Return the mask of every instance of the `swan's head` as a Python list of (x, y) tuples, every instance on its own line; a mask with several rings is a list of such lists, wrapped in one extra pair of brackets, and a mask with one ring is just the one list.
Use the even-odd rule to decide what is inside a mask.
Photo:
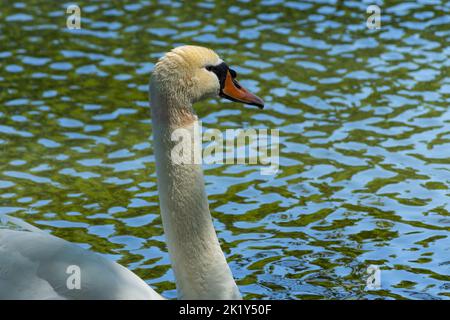
[(203, 99), (220, 96), (226, 99), (263, 108), (264, 104), (263, 100), (251, 93), (239, 84), (237, 80), (237, 73), (226, 65), (214, 51), (203, 47), (195, 46), (182, 46), (176, 48), (165, 54), (156, 65), (151, 78), (157, 82), (159, 91), (164, 91), (169, 95), (182, 96), (194, 103)]

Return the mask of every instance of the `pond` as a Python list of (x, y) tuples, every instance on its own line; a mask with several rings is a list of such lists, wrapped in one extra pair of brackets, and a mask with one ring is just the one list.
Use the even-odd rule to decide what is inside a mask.
[[(239, 75), (240, 82), (267, 102), (264, 110), (216, 99), (206, 100), (194, 106), (204, 126), (224, 131), (229, 128), (264, 128), (280, 130), (280, 167), (276, 174), (262, 176), (259, 165), (204, 165), (209, 203), (219, 240), (245, 299), (450, 299), (450, 188), (450, 47), (450, 3), (446, 1), (373, 1), (381, 7), (381, 29), (369, 29), (366, 24), (368, 3), (357, 1), (227, 1), (142, 1), (77, 1), (81, 11), (81, 30), (66, 28), (68, 3), (11, 1), (2, 4), (0, 23), (0, 214), (9, 214), (125, 265), (169, 299), (177, 297), (160, 218), (148, 101), (148, 80), (156, 60), (176, 45), (193, 44), (213, 48)], [(370, 264), (380, 267), (381, 290), (367, 290), (366, 284)]]

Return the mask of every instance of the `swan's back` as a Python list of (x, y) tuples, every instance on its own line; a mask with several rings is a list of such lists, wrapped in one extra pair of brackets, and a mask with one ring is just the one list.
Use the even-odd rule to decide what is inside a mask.
[[(43, 232), (23, 231), (0, 229), (0, 299), (163, 299), (142, 280), (126, 268), (99, 255), (88, 251), (71, 243)], [(80, 289), (69, 289), (68, 280), (74, 267), (69, 266), (79, 267), (80, 273)]]

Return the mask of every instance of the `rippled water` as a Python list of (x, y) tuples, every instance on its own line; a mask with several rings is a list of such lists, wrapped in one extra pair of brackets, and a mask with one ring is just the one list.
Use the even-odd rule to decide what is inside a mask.
[[(0, 213), (8, 213), (124, 264), (169, 298), (176, 295), (159, 212), (147, 95), (149, 74), (158, 57), (179, 44), (196, 44), (211, 47), (239, 72), (241, 82), (266, 100), (265, 111), (215, 99), (197, 104), (196, 109), (208, 128), (271, 128), (280, 130), (280, 172), (274, 176), (262, 176), (257, 166), (222, 165), (205, 167), (209, 200), (218, 234), (238, 283), (245, 298), (303, 299), (372, 298), (446, 299), (450, 297), (449, 185), (450, 179), (450, 58), (450, 3), (446, 1), (378, 2), (382, 10), (381, 30), (369, 30), (366, 26), (366, 6), (359, 1), (259, 1), (202, 2), (150, 1), (124, 1), (116, 2), (102, 1), (78, 2), (82, 11), (81, 30), (66, 30), (66, 4), (10, 1), (2, 4), (0, 24)], [(366, 269), (371, 263), (381, 267), (382, 290), (365, 291)]]

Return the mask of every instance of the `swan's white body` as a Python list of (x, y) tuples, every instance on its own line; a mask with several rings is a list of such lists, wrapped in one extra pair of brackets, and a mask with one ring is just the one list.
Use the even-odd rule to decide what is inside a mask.
[[(213, 226), (204, 186), (203, 171), (199, 164), (176, 165), (171, 161), (171, 151), (174, 143), (171, 139), (172, 132), (179, 128), (185, 128), (195, 135), (199, 134), (194, 124), (198, 120), (191, 106), (196, 101), (219, 94), (223, 88), (217, 76), (213, 72), (206, 70), (204, 66), (214, 66), (223, 63), (213, 51), (199, 47), (187, 46), (174, 49), (158, 62), (153, 73), (150, 88), (154, 144), (162, 220), (177, 287), (178, 299), (240, 299), (240, 294), (220, 246)], [(75, 245), (22, 223), (21, 230), (0, 229), (0, 299), (162, 299), (159, 295), (133, 273), (122, 266), (99, 255), (83, 249)], [(79, 289), (75, 288), (69, 289), (67, 283), (71, 274), (67, 269), (74, 265), (79, 267), (81, 284)], [(262, 101), (237, 85), (240, 91), (235, 94), (241, 95), (246, 103), (253, 97), (259, 105)]]

